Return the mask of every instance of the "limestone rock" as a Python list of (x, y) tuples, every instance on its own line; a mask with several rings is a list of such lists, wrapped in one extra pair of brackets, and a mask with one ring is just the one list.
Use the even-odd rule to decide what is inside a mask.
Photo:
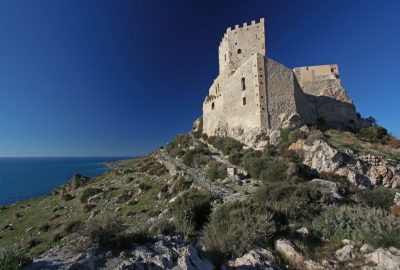
[(399, 253), (397, 249), (391, 251), (387, 249), (379, 248), (374, 251), (366, 255), (366, 263), (370, 263), (371, 262), (377, 265), (378, 269), (395, 270), (396, 270), (400, 269), (400, 251)]
[(335, 202), (339, 202), (343, 200), (345, 198), (339, 194), (339, 190), (337, 184), (334, 182), (321, 179), (314, 179), (310, 181), (310, 182), (317, 186), (319, 186), (318, 187), (322, 194), (329, 195), (331, 201)]
[(355, 249), (354, 245), (348, 244), (343, 247), (335, 252), (335, 255), (338, 260), (343, 262), (351, 260), (355, 258)]
[(400, 205), (400, 192), (396, 192), (394, 199), (394, 203), (397, 205)]
[(202, 259), (198, 254), (196, 249), (191, 245), (188, 245), (190, 246), (184, 248), (182, 254), (178, 259), (178, 263), (179, 269), (184, 270), (211, 270), (215, 269), (214, 265), (209, 261), (206, 259)]
[(365, 244), (360, 247), (360, 252), (364, 254), (365, 253), (372, 252), (374, 250), (372, 246), (368, 244)]
[(296, 230), (296, 233), (300, 235), (302, 238), (306, 238), (309, 237), (310, 233), (308, 229), (306, 227), (302, 227), (302, 228)]
[(277, 252), (281, 254), (291, 265), (298, 266), (302, 265), (304, 262), (304, 258), (302, 254), (297, 250), (291, 241), (284, 239), (280, 239), (275, 242), (275, 247)]
[(357, 154), (349, 149), (343, 150), (339, 150), (331, 146), (323, 140), (315, 140), (312, 145), (307, 145), (303, 139), (291, 144), (290, 149), (294, 150), (303, 157), (303, 164), (311, 167), (319, 172), (335, 173), (339, 175), (347, 177), (350, 182), (356, 185), (364, 187), (370, 187), (373, 185), (382, 185), (386, 187), (396, 188), (400, 187), (400, 162), (383, 157), (371, 155), (365, 155)]
[(276, 270), (281, 269), (273, 262), (274, 258), (271, 252), (262, 248), (255, 248), (241, 257), (234, 260), (228, 261), (228, 266), (237, 270), (263, 269), (270, 270)]

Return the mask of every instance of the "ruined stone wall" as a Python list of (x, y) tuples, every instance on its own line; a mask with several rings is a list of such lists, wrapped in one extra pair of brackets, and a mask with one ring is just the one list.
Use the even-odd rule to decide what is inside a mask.
[(219, 86), (219, 94), (215, 95), (209, 95), (203, 104), (203, 131), (209, 135), (219, 135), (223, 136), (227, 134), (229, 129), (240, 129), (244, 130), (258, 127), (265, 126), (267, 122), (262, 122), (265, 117), (266, 106), (264, 56), (258, 54), (252, 56), (244, 63), (228, 78), (222, 80), (218, 78), (210, 88), (210, 93), (214, 93), (216, 82)]
[(336, 79), (339, 78), (339, 70), (337, 65), (336, 64), (332, 64), (330, 65), (308, 66), (302, 67), (298, 67), (293, 69), (294, 72), (301, 87), (302, 86), (303, 88), (304, 82), (317, 81), (332, 79)]
[(222, 74), (225, 69), (228, 69), (228, 76), (231, 74), (251, 57), (256, 54), (266, 55), (265, 44), (265, 36), (264, 19), (261, 19), (260, 22), (252, 21), (251, 24), (244, 23), (242, 27), (236, 25), (234, 29), (229, 27), (224, 35), (219, 47), (219, 60), (220, 74)]

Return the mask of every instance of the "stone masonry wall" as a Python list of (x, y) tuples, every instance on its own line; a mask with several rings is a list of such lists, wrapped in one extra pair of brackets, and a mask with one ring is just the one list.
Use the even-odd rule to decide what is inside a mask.
[(226, 130), (234, 128), (249, 129), (266, 125), (266, 123), (261, 123), (262, 116), (261, 109), (266, 107), (265, 100), (265, 75), (263, 57), (259, 55), (254, 55), (238, 68), (235, 73), (228, 78), (220, 82), (219, 86), (220, 96), (206, 100), (203, 105), (203, 131), (209, 135), (226, 135)]

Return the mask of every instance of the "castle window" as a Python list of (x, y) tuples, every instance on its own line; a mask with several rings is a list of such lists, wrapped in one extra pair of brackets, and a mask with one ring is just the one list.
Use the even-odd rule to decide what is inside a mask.
[(226, 61), (226, 54), (224, 55), (225, 57), (225, 63)]
[(215, 106), (214, 102), (212, 102), (211, 107), (212, 110), (214, 110)]
[(246, 105), (246, 97), (243, 97), (243, 101), (242, 99), (243, 105)]
[(238, 49), (237, 52), (237, 54), (241, 54), (241, 49)]
[(246, 90), (245, 78), (243, 76), (241, 80), (242, 84), (242, 91)]

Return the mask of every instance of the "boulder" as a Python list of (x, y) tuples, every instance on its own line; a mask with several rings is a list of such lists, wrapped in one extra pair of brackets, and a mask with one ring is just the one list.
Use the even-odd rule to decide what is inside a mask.
[(354, 245), (348, 244), (346, 245), (340, 249), (338, 249), (335, 253), (336, 258), (340, 261), (345, 262), (345, 261), (349, 261), (355, 258), (355, 249)]
[(371, 262), (377, 265), (378, 269), (392, 270), (396, 270), (400, 269), (400, 251), (392, 248), (391, 250), (380, 248), (379, 248), (374, 251), (366, 255), (365, 254), (366, 262), (367, 263), (371, 263)]
[(304, 263), (304, 258), (302, 254), (297, 250), (291, 241), (284, 239), (278, 239), (275, 243), (275, 247), (277, 252), (289, 262), (292, 266), (299, 267), (303, 265)]
[(331, 201), (338, 202), (342, 201), (344, 198), (339, 193), (339, 191), (337, 183), (334, 182), (321, 179), (314, 179), (310, 181), (310, 182), (318, 187), (322, 194), (329, 195)]
[(273, 254), (269, 251), (265, 249), (261, 248), (255, 248), (241, 257), (234, 260), (228, 261), (228, 269), (232, 268), (238, 270), (264, 269), (271, 270), (275, 270), (282, 269), (273, 262), (274, 258)]
[(178, 263), (179, 269), (184, 270), (211, 270), (215, 269), (214, 265), (209, 261), (206, 259), (202, 259), (198, 254), (196, 249), (191, 245), (187, 246), (181, 250), (181, 255), (178, 259)]
[(399, 205), (400, 207), (400, 192), (396, 192), (394, 199), (394, 201), (395, 205)]
[(367, 253), (372, 252), (374, 250), (372, 246), (368, 244), (365, 244), (360, 247), (360, 252), (364, 254)]

